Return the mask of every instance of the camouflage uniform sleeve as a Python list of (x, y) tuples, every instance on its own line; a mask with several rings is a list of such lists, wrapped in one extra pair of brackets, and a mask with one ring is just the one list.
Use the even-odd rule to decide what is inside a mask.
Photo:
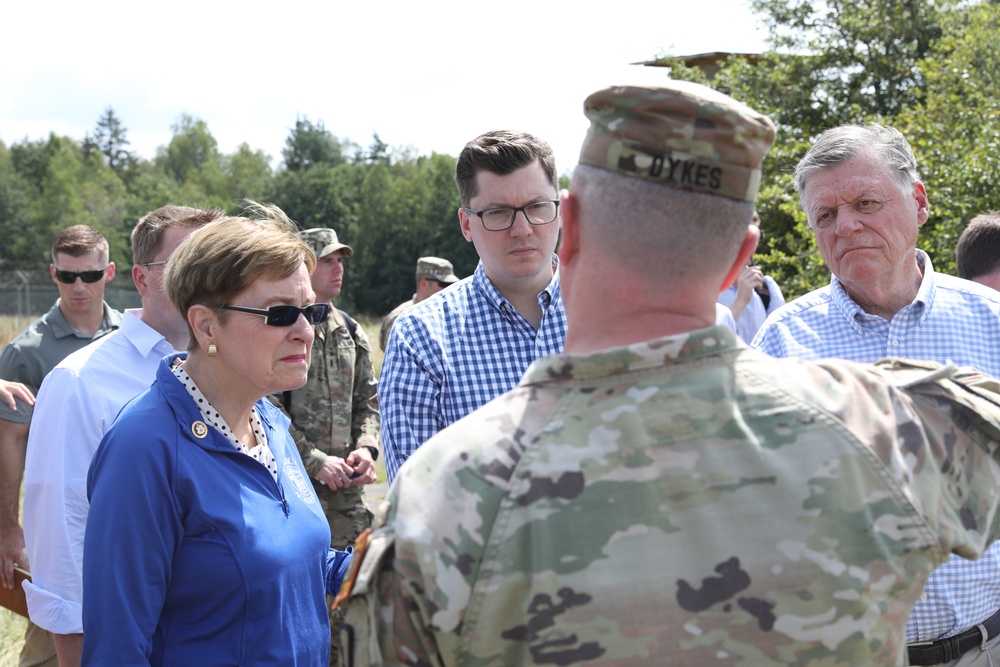
[[(326, 462), (328, 455), (316, 448), (311, 444), (303, 431), (295, 425), (295, 421), (284, 405), (285, 392), (278, 392), (267, 397), (290, 421), (289, 431), (294, 441), (308, 475), (312, 478)], [(288, 392), (291, 397), (294, 392)]]
[(871, 375), (892, 386), (889, 391), (880, 392), (876, 386), (870, 386), (868, 396), (884, 404), (884, 416), (895, 421), (894, 428), (879, 429), (871, 414), (857, 414), (847, 425), (865, 441), (906, 493), (910, 502), (937, 532), (936, 541), (948, 552), (975, 559), (1000, 535), (1000, 513), (996, 512), (996, 487), (1000, 472), (1000, 388), (997, 381), (969, 368), (958, 369), (933, 363), (888, 359), (879, 362)]
[(355, 365), (355, 382), (352, 397), (351, 437), (355, 449), (362, 446), (374, 447), (381, 456), (380, 418), (377, 394), (377, 384), (373, 366), (371, 344), (363, 328), (359, 324), (356, 328), (356, 341), (357, 351)]
[[(529, 439), (519, 427), (530, 433), (547, 418), (556, 402), (550, 397), (536, 404), (537, 410), (524, 414), (534, 393), (522, 392), (497, 399), (483, 409), (481, 420), (459, 422), (448, 427), (415, 452), (390, 489), (386, 503), (380, 508), (378, 522), (381, 532), (392, 537), (392, 555), (381, 560), (378, 586), (372, 589), (372, 603), (378, 608), (376, 637), (385, 663), (418, 666), (464, 664), (469, 661), (466, 630), (477, 623), (469, 620), (470, 606), (485, 554), (493, 547), (495, 521), (503, 500), (510, 494), (515, 470)], [(481, 457), (477, 445), (494, 442), (497, 447), (487, 446), (488, 454)]]

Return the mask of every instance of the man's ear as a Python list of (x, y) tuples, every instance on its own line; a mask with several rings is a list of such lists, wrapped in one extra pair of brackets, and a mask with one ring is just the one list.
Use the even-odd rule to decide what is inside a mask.
[(913, 182), (913, 194), (918, 206), (918, 225), (921, 226), (929, 219), (929, 201), (925, 187), (920, 181)]
[(464, 207), (460, 207), (458, 210), (458, 216), (463, 237), (469, 242), (473, 241), (470, 228), (471, 222), (470, 218)]
[(137, 290), (142, 298), (145, 298), (151, 289), (147, 279), (146, 268), (139, 265), (133, 265), (132, 270), (132, 278)]
[(736, 258), (719, 289), (720, 292), (726, 290), (733, 282), (749, 261), (756, 249), (760, 238), (760, 229), (756, 226), (752, 224), (747, 227), (746, 234)]
[(112, 261), (108, 263), (108, 265), (105, 274), (105, 284), (111, 282), (114, 278), (116, 274), (116, 264)]
[(560, 194), (560, 216), (562, 224), (561, 239), (557, 253), (561, 266), (572, 262), (579, 249), (579, 200), (569, 191), (563, 190)]

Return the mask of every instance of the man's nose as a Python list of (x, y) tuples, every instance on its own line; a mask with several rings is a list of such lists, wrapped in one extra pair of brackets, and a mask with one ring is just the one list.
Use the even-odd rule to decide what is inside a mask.
[(838, 210), (835, 226), (835, 234), (842, 236), (847, 236), (860, 230), (862, 226), (855, 211), (851, 208), (846, 206)]
[(510, 230), (511, 235), (516, 236), (525, 236), (533, 232), (533, 227), (528, 220), (526, 212), (522, 210), (515, 211), (513, 223)]

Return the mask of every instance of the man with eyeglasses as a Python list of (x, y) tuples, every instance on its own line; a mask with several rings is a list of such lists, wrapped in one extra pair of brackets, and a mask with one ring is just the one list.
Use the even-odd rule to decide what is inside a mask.
[[(886, 357), (918, 359), (972, 366), (1000, 378), (1000, 296), (990, 288), (934, 271), (930, 255), (916, 247), (920, 228), (930, 217), (929, 195), (919, 175), (916, 158), (905, 136), (893, 127), (844, 125), (823, 132), (794, 169), (795, 185), (822, 258), (832, 273), (831, 282), (793, 301), (769, 317), (750, 346), (771, 356), (808, 359), (837, 358), (870, 363)], [(906, 630), (909, 665), (967, 667), (1000, 663), (991, 656), (1000, 656), (1000, 544), (995, 544), (975, 562), (954, 555), (931, 574), (923, 594), (914, 605)]]
[[(104, 302), (105, 285), (115, 277), (115, 264), (109, 261), (109, 247), (107, 241), (97, 230), (85, 225), (74, 225), (63, 230), (55, 239), (51, 249), (50, 275), (59, 292), (59, 298), (49, 311), (26, 328), (0, 351), (0, 378), (22, 383), (35, 395), (49, 371), (66, 356), (119, 327), (122, 315)], [(0, 584), (9, 589), (15, 586), (14, 565), (26, 568), (24, 535), (17, 516), (30, 422), (33, 417), (33, 406), (18, 400), (16, 411), (0, 402)], [(29, 621), (19, 667), (52, 666), (56, 664), (55, 651), (49, 634)]]
[(401, 304), (391, 311), (383, 320), (380, 330), (380, 348), (385, 351), (392, 326), (400, 314), (411, 307), (457, 282), (459, 278), (455, 275), (452, 263), (445, 259), (434, 257), (420, 257), (417, 262), (416, 273), (416, 291), (411, 299)]
[(532, 361), (562, 351), (566, 324), (555, 249), (561, 227), (555, 159), (550, 145), (527, 133), (511, 131), (492, 131), (466, 144), (458, 159), (455, 177), (461, 200), (458, 216), (463, 237), (474, 245), (481, 260), (473, 274), (439, 296), (417, 305), (400, 315), (390, 332), (380, 378), (380, 403), (383, 413), (383, 433), (388, 477), (391, 482), (404, 461), (431, 436), (516, 385)]
[[(345, 312), (331, 307), (329, 318), (316, 326), (308, 377), (305, 387), (270, 397), (273, 402), (282, 408), (292, 421), (290, 429), (331, 529), (331, 547), (342, 550), (351, 545), (364, 530), (371, 527), (373, 516), (365, 504), (364, 486), (376, 481), (375, 463), (380, 453), (381, 435), (376, 383), (370, 342), (362, 327)], [(299, 236), (316, 254), (318, 262), (310, 280), (318, 303), (328, 304), (341, 294), (345, 269), (342, 261), (353, 254), (352, 248), (340, 242), (334, 229), (314, 228), (300, 232)], [(331, 615), (331, 665), (338, 664), (336, 642), (341, 620), (337, 613)]]
[(35, 425), (29, 433), (25, 469), (24, 530), (27, 551), (32, 565), (32, 581), (24, 584), (29, 612), (38, 625), (52, 633), (60, 667), (79, 666), (82, 647), (82, 570), (84, 530), (89, 509), (85, 483), (90, 462), (103, 436), (123, 406), (152, 383), (161, 358), (188, 345), (188, 331), (184, 318), (175, 310), (163, 290), (163, 268), (176, 247), (196, 229), (221, 216), (221, 211), (166, 205), (141, 218), (130, 235), (133, 258), (132, 277), (141, 298), (142, 308), (126, 310), (117, 331), (64, 358), (48, 375), (36, 399)]

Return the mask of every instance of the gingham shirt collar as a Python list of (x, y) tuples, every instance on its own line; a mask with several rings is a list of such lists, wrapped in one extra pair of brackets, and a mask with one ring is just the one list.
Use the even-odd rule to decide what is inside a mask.
[[(480, 261), (473, 275), (473, 287), (483, 295), (505, 318), (508, 322), (514, 324), (515, 316), (523, 320), (511, 304), (497, 289), (486, 275), (482, 262)], [(557, 256), (553, 255), (552, 259), (553, 269), (553, 274), (548, 285), (538, 294), (538, 302), (543, 312), (547, 310), (559, 288), (559, 261)]]
[[(864, 322), (883, 319), (868, 313), (852, 300), (835, 274), (831, 279), (830, 295), (832, 304), (846, 319), (855, 331), (864, 333)], [(924, 251), (916, 249), (916, 260), (922, 271), (922, 280), (915, 299), (902, 310), (918, 309), (917, 323), (922, 323), (933, 305), (936, 290), (933, 276), (934, 270), (929, 257)]]

